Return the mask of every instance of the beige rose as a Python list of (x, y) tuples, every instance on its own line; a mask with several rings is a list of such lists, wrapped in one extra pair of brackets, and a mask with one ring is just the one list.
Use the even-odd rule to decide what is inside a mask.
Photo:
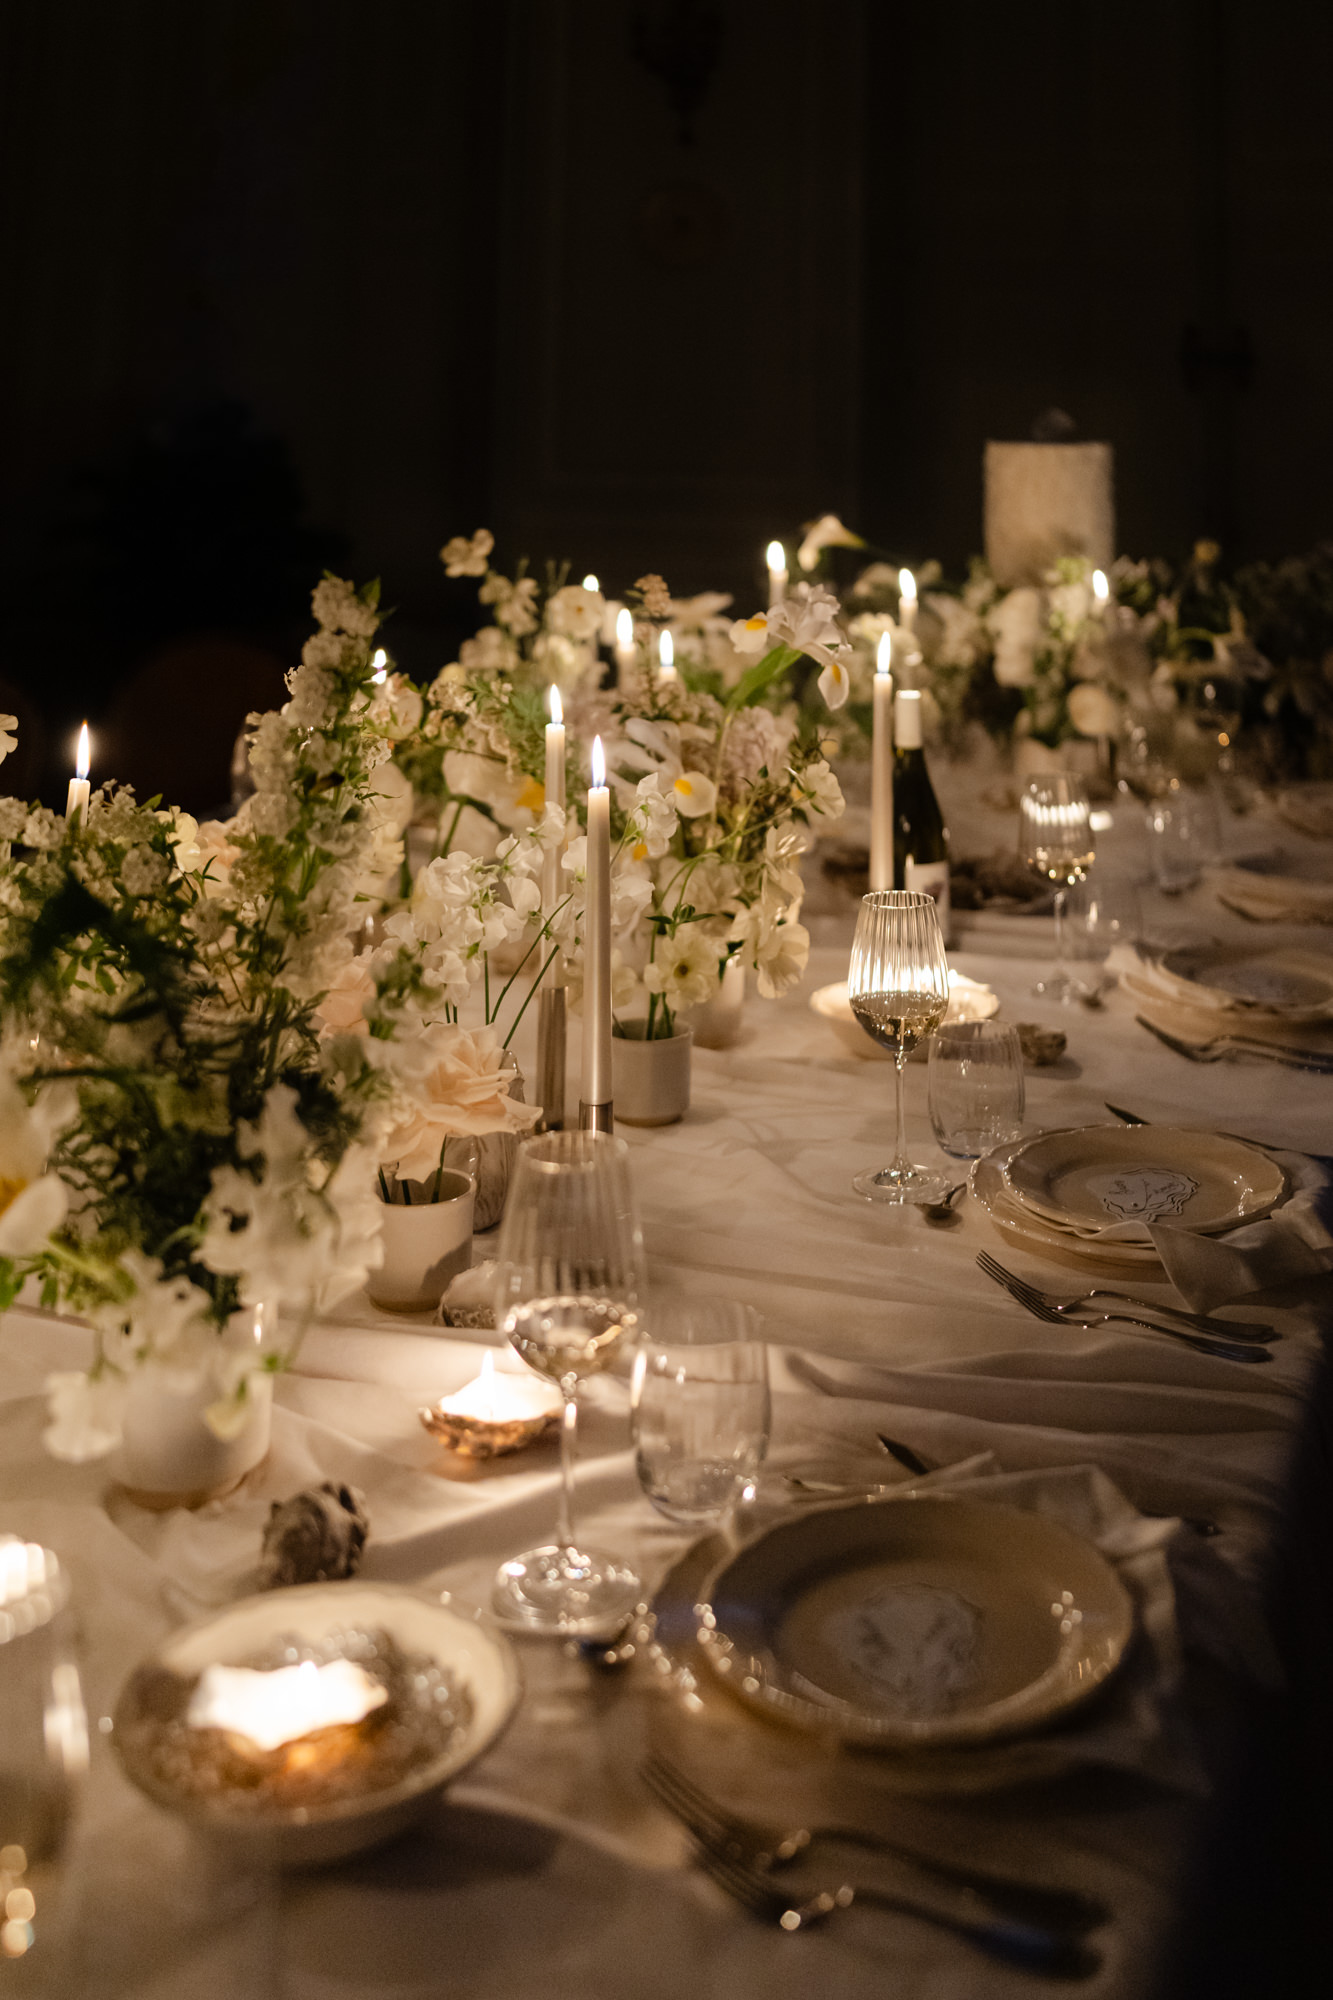
[(439, 1024), (425, 1032), (428, 1064), (407, 1084), (407, 1099), (396, 1121), (380, 1146), (381, 1159), (387, 1164), (395, 1161), (398, 1178), (423, 1179), (438, 1166), (442, 1145), (447, 1137), (530, 1130), (540, 1116), (540, 1107), (522, 1104), (509, 1095), (518, 1073), (496, 1030)]

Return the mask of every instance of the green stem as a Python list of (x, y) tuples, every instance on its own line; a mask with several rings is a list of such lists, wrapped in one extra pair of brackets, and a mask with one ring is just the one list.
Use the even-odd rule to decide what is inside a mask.
[(505, 1049), (509, 1048), (513, 1037), (533, 996), (536, 992), (559, 951), (560, 947), (556, 944), (525, 998), (502, 1044)]

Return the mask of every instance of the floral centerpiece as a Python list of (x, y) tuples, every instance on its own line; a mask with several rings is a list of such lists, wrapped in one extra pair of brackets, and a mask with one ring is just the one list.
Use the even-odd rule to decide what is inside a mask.
[[(461, 1028), (456, 1003), (470, 982), (465, 959), (491, 930), (522, 922), (489, 907), (500, 876), (522, 883), (522, 857), (506, 856), (483, 883), (467, 882), (444, 924), (426, 906), (358, 953), (352, 941), (400, 877), (402, 790), (387, 760), (421, 707), (371, 665), (378, 594), (328, 577), (313, 594), (319, 629), (307, 643), (283, 710), (250, 719), (254, 793), (231, 823), (202, 825), (107, 786), (69, 820), (13, 799), (0, 800), (0, 1104), (0, 1303), (23, 1290), (90, 1322), (98, 1345), (91, 1371), (52, 1378), (51, 1450), (72, 1459), (98, 1455), (116, 1445), (136, 1373), (149, 1364), (208, 1382), (207, 1422), (220, 1438), (244, 1425), (260, 1377), (282, 1366), (310, 1313), (354, 1288), (379, 1259), (380, 1170), (427, 1167), (445, 1132), (523, 1127), (536, 1113), (508, 1098), (513, 1073), (493, 1032)], [(240, 1314), (246, 1323), (240, 1342), (224, 1337)], [(457, 884), (438, 886), (442, 913)]]
[[(792, 672), (804, 658), (817, 664), (819, 689), (829, 711), (847, 701), (849, 649), (832, 594), (802, 585), (777, 608), (740, 621), (727, 618), (724, 594), (674, 601), (660, 577), (646, 574), (629, 594), (634, 635), (631, 659), (621, 646), (616, 687), (606, 687), (598, 639), (610, 610), (599, 593), (565, 582), (565, 570), (550, 565), (541, 583), (522, 566), (512, 581), (490, 568), (491, 536), (484, 531), (448, 542), (441, 554), (449, 574), (481, 576), (480, 597), (496, 615), (424, 691), (421, 724), (395, 752), (401, 768), (438, 818), (440, 854), (418, 878), (406, 911), (386, 919), (387, 930), (402, 929), (442, 868), (459, 881), (507, 861), (539, 825), (544, 811), (544, 693), (549, 682), (562, 689), (570, 760), (567, 785), (572, 833), (562, 851), (563, 890), (553, 910), (538, 911), (535, 889), (509, 901), (535, 937), (562, 951), (571, 1006), (581, 1001), (584, 838), (577, 828), (587, 785), (586, 756), (594, 735), (603, 739), (613, 800), (613, 997), (619, 1014), (642, 1009), (648, 1039), (673, 1035), (677, 1015), (709, 1000), (732, 959), (753, 968), (763, 997), (781, 994), (804, 970), (810, 938), (799, 920), (802, 892), (799, 864), (812, 821), (840, 814), (843, 800), (824, 756), (820, 724), (792, 700)], [(660, 634), (676, 637), (674, 666), (660, 667)]]

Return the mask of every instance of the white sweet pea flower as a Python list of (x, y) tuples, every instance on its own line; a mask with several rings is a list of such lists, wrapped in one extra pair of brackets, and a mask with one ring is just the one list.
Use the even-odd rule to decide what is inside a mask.
[(808, 962), (810, 943), (809, 933), (802, 924), (783, 918), (775, 918), (762, 902), (741, 913), (733, 923), (731, 937), (740, 941), (746, 960), (756, 969), (758, 992), (765, 999), (778, 998), (803, 975)]
[(72, 1091), (64, 1087), (48, 1091), (31, 1106), (8, 1070), (0, 1070), (0, 1258), (27, 1257), (42, 1251), (51, 1233), (63, 1224), (68, 1210), (68, 1191), (59, 1177), (46, 1171), (48, 1158), (59, 1131), (76, 1115), (77, 1105)]
[(538, 587), (535, 577), (524, 577), (512, 582), (499, 574), (491, 574), (478, 594), (481, 602), (495, 606), (495, 622), (515, 638), (537, 631), (538, 621), (535, 603)]
[[(632, 1005), (642, 990), (638, 977), (620, 949), (613, 946), (611, 954), (611, 997), (613, 1010), (619, 1012)], [(567, 961), (565, 984), (567, 1007), (572, 1014), (581, 1015), (584, 979), (582, 955), (580, 951), (572, 954)]]
[(827, 762), (819, 758), (808, 764), (800, 775), (800, 786), (806, 794), (805, 803), (806, 811), (816, 816), (831, 819), (839, 818), (845, 810), (845, 801), (838, 781)]
[(843, 639), (837, 623), (840, 606), (834, 594), (817, 586), (801, 583), (794, 586), (789, 596), (767, 613), (767, 625), (770, 641), (780, 641), (821, 661), (826, 659), (827, 649), (839, 646)]
[(691, 819), (699, 818), (711, 813), (716, 805), (717, 788), (712, 779), (697, 771), (681, 771), (672, 781), (672, 794), (677, 811), (682, 818)]
[(649, 992), (663, 995), (672, 1008), (686, 1009), (704, 1004), (716, 993), (722, 944), (708, 935), (699, 924), (689, 923), (680, 926), (673, 937), (657, 937), (654, 943), (652, 956), (643, 974), (643, 984)]
[(16, 748), (18, 722), (16, 716), (9, 714), (0, 714), (0, 761)]
[(445, 565), (446, 575), (452, 578), (467, 576), (485, 576), (488, 564), (488, 558), (494, 547), (494, 537), (488, 530), (480, 529), (472, 537), (454, 536), (440, 550), (440, 559)]
[(658, 773), (649, 773), (637, 785), (633, 805), (626, 816), (626, 841), (633, 859), (638, 861), (659, 859), (666, 853), (677, 827), (678, 804), (674, 791), (663, 792), (664, 779)]
[(516, 655), (512, 642), (496, 624), (481, 627), (476, 634), (461, 645), (458, 664), (464, 673), (494, 673), (508, 670)]

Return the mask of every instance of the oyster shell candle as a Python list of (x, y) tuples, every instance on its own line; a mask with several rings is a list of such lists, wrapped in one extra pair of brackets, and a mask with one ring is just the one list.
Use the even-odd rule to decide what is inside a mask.
[(455, 1393), (420, 1411), (420, 1420), (427, 1430), (453, 1451), (466, 1458), (487, 1459), (516, 1451), (538, 1440), (559, 1423), (563, 1405), (557, 1388), (526, 1369), (521, 1372), (496, 1367), (493, 1352), (486, 1350), (479, 1375)]

